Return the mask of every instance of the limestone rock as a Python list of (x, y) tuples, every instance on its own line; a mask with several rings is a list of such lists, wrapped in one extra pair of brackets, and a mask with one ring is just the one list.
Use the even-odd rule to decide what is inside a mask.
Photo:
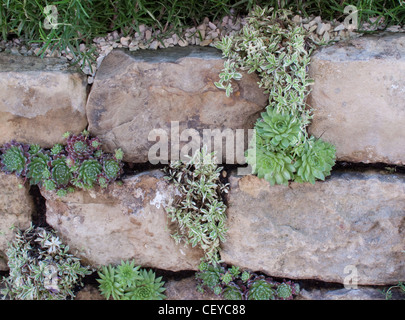
[(0, 145), (13, 139), (27, 143), (36, 143), (47, 148), (63, 141), (62, 135), (67, 131), (78, 133), (85, 129), (87, 125), (85, 110), (87, 95), (86, 77), (67, 64), (56, 58), (24, 57), (0, 53)]
[(314, 110), (312, 123), (309, 128), (309, 132), (335, 145), (337, 150), (337, 159), (341, 161), (372, 163), (378, 162), (405, 165), (405, 131), (402, 126), (405, 121), (405, 34), (382, 34), (372, 36), (365, 36), (345, 42), (322, 48), (313, 54), (309, 71), (310, 77), (314, 79), (315, 83), (312, 91), (308, 98), (308, 103)]
[[(218, 130), (223, 133), (225, 130), (246, 129), (244, 151), (247, 147), (247, 129), (251, 129), (265, 107), (268, 98), (257, 85), (258, 77), (253, 74), (244, 73), (241, 81), (234, 82), (234, 93), (227, 98), (224, 91), (215, 87), (214, 82), (219, 80), (219, 74), (224, 67), (221, 52), (215, 48), (190, 46), (185, 48), (177, 47), (163, 49), (132, 52), (121, 50), (114, 50), (103, 61), (96, 75), (86, 108), (89, 122), (89, 131), (101, 139), (108, 152), (120, 147), (124, 152), (124, 161), (142, 163), (149, 161), (148, 152), (152, 146), (156, 144), (159, 138), (153, 137), (148, 141), (149, 134), (155, 129), (161, 129), (168, 137), (168, 145), (175, 144), (177, 139), (171, 139), (172, 122), (178, 122), (180, 135), (185, 134), (184, 129), (195, 129), (202, 142), (204, 129)], [(189, 136), (180, 137), (180, 149), (188, 142)], [(173, 159), (169, 146), (169, 158)], [(225, 146), (222, 153), (225, 154)]]
[(28, 228), (30, 224), (32, 215), (35, 211), (35, 207), (32, 199), (29, 193), (29, 187), (25, 185), (22, 179), (12, 174), (6, 174), (0, 171), (0, 270), (8, 270), (6, 251), (8, 248), (8, 243), (14, 239), (14, 231), (10, 229), (12, 226), (22, 229)]
[(184, 278), (180, 280), (170, 280), (165, 283), (164, 287), (166, 288), (165, 295), (167, 296), (167, 300), (224, 300), (220, 296), (216, 295), (209, 290), (205, 290), (203, 294), (196, 290), (198, 284), (194, 276), (190, 277)]
[[(346, 288), (332, 290), (320, 289), (304, 290), (306, 289), (301, 290), (300, 294), (297, 298), (297, 300), (385, 300), (385, 296), (380, 289), (369, 287), (359, 287), (356, 289), (344, 289)], [(393, 300), (402, 299), (397, 293), (395, 296), (393, 294)]]
[(47, 210), (46, 214), (47, 222), (58, 232), (65, 243), (85, 262), (96, 267), (109, 264), (119, 264), (121, 260), (134, 259), (137, 265), (174, 271), (185, 270), (197, 270), (200, 259), (203, 255), (202, 250), (182, 245), (177, 245), (170, 235), (171, 225), (167, 218), (165, 207), (173, 201), (178, 191), (163, 178), (163, 173), (156, 170), (125, 178), (122, 186), (115, 183), (103, 190), (97, 189), (86, 191), (76, 191), (64, 197), (59, 197), (54, 193), (40, 190), (46, 199)]
[[(77, 293), (74, 299), (75, 300), (106, 300), (106, 298), (101, 294), (97, 285), (91, 284), (87, 284), (86, 286)], [(110, 300), (114, 300), (111, 298), (110, 296)]]
[(229, 230), (221, 252), (221, 257), (226, 263), (263, 272), (274, 277), (293, 279), (312, 279), (329, 282), (364, 285), (379, 285), (396, 283), (405, 280), (404, 240), (405, 222), (405, 176), (398, 174), (382, 174), (372, 171), (364, 172), (335, 172), (324, 182), (317, 182), (313, 185), (293, 183), (288, 186), (272, 186), (264, 180), (251, 175), (242, 176), (230, 175), (230, 192), (228, 196), (228, 224)]

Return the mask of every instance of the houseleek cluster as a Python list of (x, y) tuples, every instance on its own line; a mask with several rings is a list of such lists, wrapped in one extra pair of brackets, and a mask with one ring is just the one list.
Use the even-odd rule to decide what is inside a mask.
[(51, 149), (46, 150), (35, 144), (26, 144), (13, 141), (4, 145), (1, 149), (0, 163), (2, 171), (9, 174), (13, 173), (25, 179), (32, 185), (38, 185), (48, 190), (55, 190), (61, 197), (76, 188), (88, 189), (98, 185), (103, 188), (107, 188), (108, 184), (120, 178), (123, 170), (123, 165), (122, 161), (123, 155), (121, 149), (117, 149), (114, 154), (110, 154), (103, 152), (101, 148), (102, 144), (97, 137), (92, 138), (87, 130), (85, 130), (77, 135), (68, 132), (64, 136), (66, 140), (66, 145), (56, 144)]
[(167, 297), (162, 293), (167, 289), (163, 287), (165, 281), (162, 281), (162, 277), (156, 277), (156, 274), (152, 270), (140, 269), (140, 266), (135, 266), (135, 262), (133, 261), (121, 261), (121, 264), (117, 265), (111, 265), (103, 266), (99, 269), (98, 274), (99, 278), (97, 280), (99, 284), (99, 290), (106, 299), (121, 300), (162, 300)]
[(224, 68), (219, 76), (219, 81), (214, 84), (219, 88), (225, 90), (228, 97), (232, 92), (232, 81), (241, 79), (240, 69), (252, 73), (257, 73), (260, 79), (259, 84), (269, 96), (268, 104), (255, 125), (255, 133), (245, 154), (247, 163), (252, 166), (252, 173), (274, 184), (286, 184), (290, 181), (315, 183), (316, 179), (324, 180), (330, 173), (335, 163), (335, 146), (309, 135), (306, 130), (311, 118), (311, 110), (305, 102), (312, 82), (308, 77), (307, 72), (310, 61), (310, 53), (314, 45), (306, 41), (307, 31), (293, 21), (293, 13), (287, 10), (273, 10), (273, 8), (261, 8), (257, 7), (249, 13), (246, 23), (238, 34), (224, 38), (217, 44), (217, 48), (221, 50), (225, 59)]
[(278, 282), (269, 277), (246, 270), (242, 271), (238, 267), (234, 266), (229, 267), (225, 264), (200, 264), (200, 271), (196, 273), (196, 277), (198, 284), (197, 290), (201, 292), (208, 290), (226, 300), (290, 300), (300, 293), (299, 285), (290, 281), (286, 281)]

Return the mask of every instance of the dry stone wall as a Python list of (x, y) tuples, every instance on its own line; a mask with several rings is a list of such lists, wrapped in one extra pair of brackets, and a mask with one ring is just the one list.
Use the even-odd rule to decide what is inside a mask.
[[(228, 97), (213, 85), (223, 67), (223, 59), (215, 48), (186, 47), (133, 52), (115, 49), (102, 61), (89, 94), (86, 81), (81, 74), (52, 58), (16, 57), (0, 53), (0, 135), (2, 143), (12, 140), (39, 144), (45, 148), (62, 141), (62, 134), (67, 131), (78, 133), (87, 127), (92, 135), (99, 136), (107, 152), (121, 147), (129, 165), (147, 163), (149, 150), (154, 143), (148, 136), (151, 130), (160, 129), (169, 133), (173, 120), (179, 123), (179, 130), (194, 129), (200, 135), (206, 129), (232, 130), (253, 128), (253, 124), (266, 105), (267, 97), (257, 86), (257, 76), (245, 73), (241, 82), (235, 82), (234, 95)], [(228, 236), (222, 247), (221, 256), (226, 263), (266, 273), (271, 276), (292, 279), (311, 279), (344, 284), (350, 266), (356, 267), (358, 285), (386, 285), (405, 280), (405, 175), (401, 169), (393, 173), (387, 170), (343, 171), (334, 170), (330, 177), (313, 185), (292, 183), (288, 186), (273, 186), (253, 175), (239, 176), (236, 171), (227, 172), (231, 190), (227, 196)], [(316, 82), (308, 101), (315, 113), (309, 132), (336, 145), (338, 161), (375, 164), (405, 165), (404, 126), (405, 105), (403, 69), (405, 35), (384, 35), (368, 36), (322, 48), (314, 53), (309, 72)], [(178, 191), (164, 179), (161, 170), (151, 170), (123, 176), (123, 185), (113, 184), (106, 188), (75, 192), (62, 197), (41, 189), (46, 205), (46, 220), (78, 256), (94, 267), (134, 258), (140, 265), (171, 271), (196, 270), (203, 253), (198, 249), (176, 244), (170, 236), (171, 226), (164, 208), (174, 201)], [(9, 226), (28, 227), (35, 209), (27, 183), (11, 175), (0, 174), (0, 270), (7, 270), (5, 256), (6, 244), (13, 238)], [(303, 299), (310, 299), (311, 294), (307, 292)], [(183, 140), (180, 147), (188, 142)]]

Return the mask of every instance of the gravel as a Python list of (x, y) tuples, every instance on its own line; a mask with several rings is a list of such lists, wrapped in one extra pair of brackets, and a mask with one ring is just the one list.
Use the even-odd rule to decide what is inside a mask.
[[(98, 37), (93, 39), (93, 43), (96, 49), (94, 53), (95, 63), (78, 61), (81, 69), (88, 77), (88, 83), (92, 84), (98, 68), (105, 57), (115, 48), (126, 48), (132, 51), (148, 49), (151, 50), (176, 46), (184, 47), (190, 45), (213, 46), (225, 36), (231, 36), (237, 33), (246, 23), (245, 18), (235, 18), (231, 16), (226, 16), (220, 20), (210, 21), (206, 17), (202, 24), (196, 27), (190, 27), (173, 34), (167, 33), (162, 35), (160, 30), (155, 31), (150, 27), (143, 24), (139, 25), (139, 30), (133, 34), (127, 35), (122, 34), (117, 31), (109, 33), (104, 37)], [(336, 20), (330, 21), (322, 21), (321, 16), (314, 16), (306, 18), (297, 15), (293, 17), (293, 21), (299, 24), (310, 33), (309, 37), (316, 43), (320, 45), (324, 45), (339, 41), (361, 36), (362, 32), (358, 32), (351, 26), (346, 27), (345, 24)], [(41, 49), (41, 44), (37, 43), (27, 43), (21, 39), (14, 39), (9, 41), (0, 41), (0, 52), (4, 51), (11, 54), (29, 56), (34, 56), (39, 54)], [(66, 61), (74, 62), (75, 58), (68, 48), (65, 50), (51, 52), (48, 48), (45, 52), (45, 57), (58, 57)], [(376, 31), (385, 29), (384, 21), (380, 21), (377, 25), (377, 18), (370, 19), (370, 23), (363, 23), (360, 30), (369, 31)], [(392, 32), (405, 32), (405, 26), (400, 26), (391, 26), (384, 31)], [(91, 48), (82, 43), (79, 48), (80, 52), (85, 52)]]

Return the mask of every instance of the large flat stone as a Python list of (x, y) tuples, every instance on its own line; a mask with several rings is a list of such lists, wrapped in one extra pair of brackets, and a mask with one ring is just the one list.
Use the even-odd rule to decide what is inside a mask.
[(59, 197), (54, 193), (40, 190), (46, 199), (46, 218), (48, 223), (59, 232), (60, 236), (76, 255), (91, 265), (96, 267), (109, 264), (118, 264), (123, 260), (135, 259), (136, 264), (143, 266), (175, 271), (184, 270), (197, 270), (203, 253), (201, 250), (176, 244), (170, 235), (171, 225), (167, 219), (165, 207), (173, 201), (177, 193), (176, 189), (164, 179), (162, 171), (151, 171), (123, 179), (122, 187), (115, 183), (103, 190), (97, 189), (86, 191), (77, 191), (64, 197)]
[(404, 127), (405, 115), (405, 34), (382, 34), (371, 36), (365, 36), (323, 48), (313, 54), (308, 75), (316, 81), (308, 98), (308, 102), (314, 110), (314, 117), (309, 128), (311, 133), (335, 145), (337, 153), (337, 160), (353, 162), (374, 163), (378, 162), (405, 165), (405, 132)]
[(335, 172), (323, 182), (317, 182), (313, 185), (293, 183), (288, 186), (272, 186), (264, 180), (251, 175), (243, 176), (230, 175), (230, 192), (228, 196), (228, 236), (221, 252), (221, 257), (226, 263), (264, 272), (268, 275), (293, 279), (313, 279), (352, 285), (351, 278), (357, 276), (357, 285), (376, 285), (391, 284), (405, 280), (404, 238), (405, 226), (405, 176), (398, 174), (382, 174), (372, 171), (368, 172), (348, 173)]
[[(258, 77), (254, 74), (243, 73), (242, 80), (234, 83), (234, 93), (227, 98), (224, 90), (219, 90), (213, 83), (219, 79), (219, 74), (224, 67), (224, 61), (219, 50), (214, 48), (189, 46), (185, 48), (177, 47), (152, 51), (133, 52), (122, 50), (114, 50), (103, 61), (97, 72), (87, 104), (87, 112), (90, 132), (100, 137), (107, 151), (112, 151), (119, 146), (124, 152), (124, 161), (143, 163), (149, 161), (148, 152), (158, 139), (153, 136), (148, 140), (149, 135), (153, 129), (160, 129), (167, 134), (168, 141), (166, 145), (179, 142), (179, 150), (189, 141), (187, 136), (172, 139), (173, 122), (179, 123), (178, 134), (181, 135), (185, 129), (194, 129), (202, 141), (204, 129), (217, 130), (222, 133), (231, 130), (236, 138), (236, 129), (245, 130), (243, 152), (247, 147), (248, 129), (251, 129), (266, 105), (268, 98), (258, 86)], [(172, 155), (170, 145), (168, 149), (169, 159), (174, 159), (179, 153)], [(221, 153), (224, 163), (226, 150), (225, 145)], [(241, 162), (232, 157), (228, 162)], [(222, 158), (218, 150), (218, 159)]]
[(87, 127), (85, 108), (87, 96), (87, 85), (85, 76), (57, 58), (45, 58), (17, 56), (0, 53), (0, 145), (14, 139), (26, 143), (36, 143), (47, 149), (57, 143), (63, 143), (62, 135), (67, 131), (78, 133)]
[(22, 179), (12, 174), (6, 174), (0, 171), (0, 270), (8, 270), (6, 251), (8, 248), (8, 242), (13, 241), (15, 233), (11, 228), (14, 227), (24, 229), (28, 228), (30, 224), (32, 216), (35, 210), (35, 206), (32, 198), (29, 192), (29, 186), (26, 185)]

